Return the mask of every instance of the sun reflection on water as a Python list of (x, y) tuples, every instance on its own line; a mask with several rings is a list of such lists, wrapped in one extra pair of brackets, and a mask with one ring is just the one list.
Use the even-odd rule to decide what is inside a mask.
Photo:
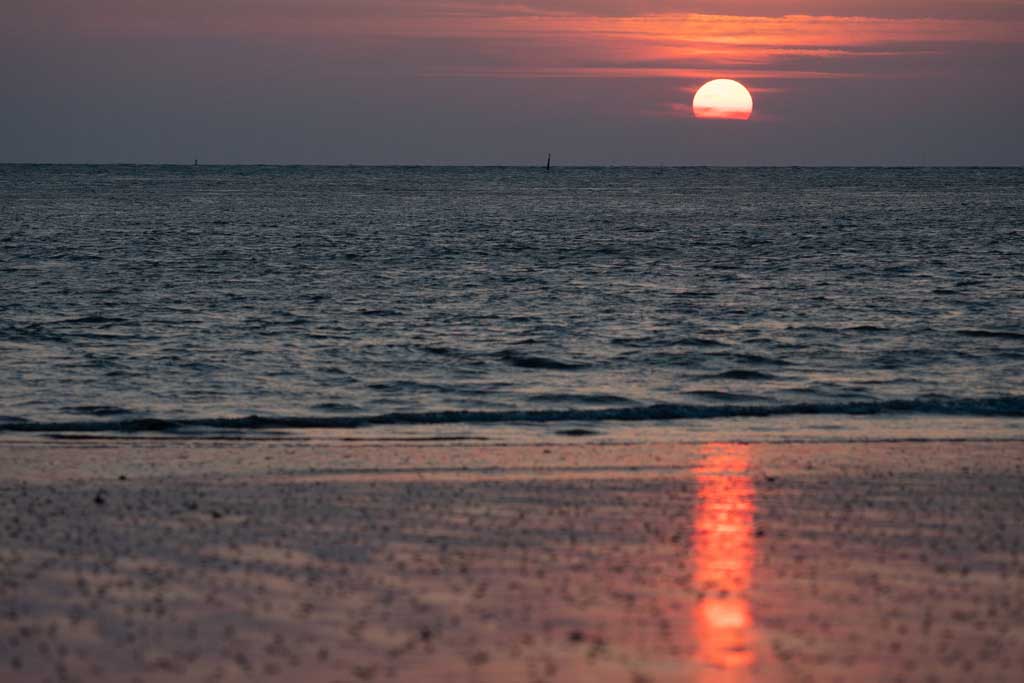
[(754, 644), (754, 621), (746, 591), (751, 587), (754, 557), (754, 541), (755, 489), (748, 471), (750, 463), (750, 447), (742, 444), (708, 444), (700, 448), (703, 458), (696, 470), (699, 497), (694, 523), (694, 586), (702, 596), (693, 610), (698, 661), (707, 666), (705, 680), (745, 680), (756, 659)]

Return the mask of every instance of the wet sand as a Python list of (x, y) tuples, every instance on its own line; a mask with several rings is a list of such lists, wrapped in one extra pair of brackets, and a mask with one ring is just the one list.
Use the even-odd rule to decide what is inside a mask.
[(326, 440), (30, 440), (0, 440), (0, 680), (7, 681), (666, 681), (1020, 681), (1024, 675), (1024, 448), (1021, 442), (913, 442), (802, 444), (462, 445), (357, 444)]

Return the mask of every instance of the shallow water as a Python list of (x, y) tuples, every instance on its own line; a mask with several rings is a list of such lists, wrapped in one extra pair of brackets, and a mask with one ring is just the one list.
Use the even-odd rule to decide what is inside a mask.
[(1024, 417), (1024, 169), (566, 169), (462, 168), (136, 167), (0, 166), (0, 429), (167, 429), (182, 425), (249, 428), (486, 423), (504, 426), (540, 422), (552, 430), (617, 421), (860, 414)]

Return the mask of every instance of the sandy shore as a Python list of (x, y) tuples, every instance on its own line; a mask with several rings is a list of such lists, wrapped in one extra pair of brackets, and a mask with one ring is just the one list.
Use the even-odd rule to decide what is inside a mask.
[(88, 440), (0, 440), (0, 681), (599, 681), (1020, 681), (1024, 670), (1024, 442), (904, 442), (864, 444), (685, 444), (528, 446), (355, 444), (336, 441)]

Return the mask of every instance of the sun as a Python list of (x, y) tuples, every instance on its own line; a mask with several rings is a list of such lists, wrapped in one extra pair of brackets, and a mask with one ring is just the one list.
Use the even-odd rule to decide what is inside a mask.
[(716, 79), (706, 83), (698, 89), (694, 97), (692, 106), (694, 117), (704, 119), (721, 119), (744, 120), (750, 119), (753, 109), (753, 99), (747, 88), (737, 81), (729, 79)]

